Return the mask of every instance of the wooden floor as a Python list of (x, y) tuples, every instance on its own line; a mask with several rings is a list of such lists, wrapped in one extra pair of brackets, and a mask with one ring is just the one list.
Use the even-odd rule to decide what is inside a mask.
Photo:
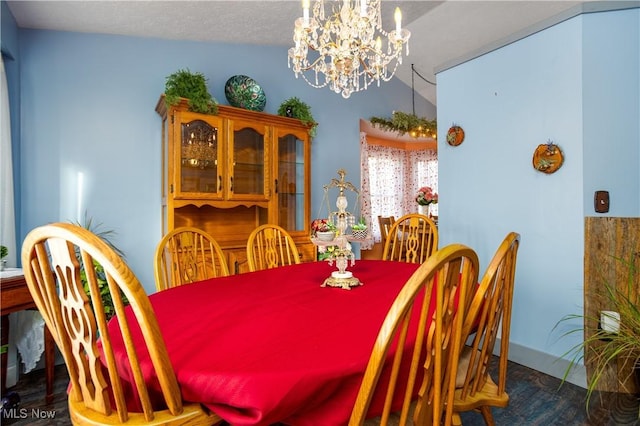
[[(568, 383), (563, 384), (557, 379), (515, 363), (510, 363), (507, 389), (510, 396), (510, 404), (506, 409), (493, 409), (496, 425), (512, 426), (587, 425), (599, 426), (620, 425), (640, 425), (639, 416), (639, 405), (635, 396), (620, 394), (601, 394), (594, 397), (588, 415), (585, 405), (586, 390)], [(55, 375), (56, 379), (54, 400), (52, 404), (45, 404), (44, 397), (45, 382), (43, 369), (22, 376), (15, 387), (11, 388), (8, 392), (17, 392), (21, 400), (20, 405), (13, 410), (3, 411), (2, 425), (41, 425), (54, 426), (71, 424), (68, 416), (66, 391), (68, 384), (68, 377), (64, 365), (56, 366)], [(464, 426), (484, 425), (482, 418), (479, 414), (471, 412), (462, 415)]]

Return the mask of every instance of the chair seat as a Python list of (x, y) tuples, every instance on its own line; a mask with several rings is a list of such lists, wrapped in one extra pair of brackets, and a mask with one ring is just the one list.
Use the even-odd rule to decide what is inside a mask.
[(469, 395), (467, 398), (462, 398), (462, 389), (458, 388), (454, 394), (454, 407), (460, 411), (468, 411), (476, 408), (480, 406), (488, 405), (503, 408), (507, 407), (509, 402), (509, 396), (506, 392), (500, 393), (497, 385), (489, 375), (480, 390), (473, 395)]

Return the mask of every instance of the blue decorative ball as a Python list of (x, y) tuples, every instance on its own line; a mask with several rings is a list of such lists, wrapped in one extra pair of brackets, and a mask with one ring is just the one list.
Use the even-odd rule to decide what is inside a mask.
[(245, 75), (235, 75), (228, 79), (225, 85), (225, 95), (230, 105), (236, 107), (256, 111), (263, 111), (266, 105), (266, 96), (263, 90), (255, 80)]

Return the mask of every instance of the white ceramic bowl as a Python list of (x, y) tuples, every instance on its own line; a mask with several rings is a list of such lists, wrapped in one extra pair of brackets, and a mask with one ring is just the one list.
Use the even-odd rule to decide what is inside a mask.
[(319, 240), (324, 241), (332, 241), (335, 237), (335, 232), (333, 231), (318, 231), (317, 233), (316, 231), (316, 236)]

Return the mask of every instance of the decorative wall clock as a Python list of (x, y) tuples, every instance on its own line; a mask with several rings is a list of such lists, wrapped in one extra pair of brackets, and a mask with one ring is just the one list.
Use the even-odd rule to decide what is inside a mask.
[(464, 130), (459, 126), (454, 124), (449, 129), (447, 133), (447, 142), (452, 146), (457, 146), (461, 144), (464, 140), (465, 134)]
[(538, 145), (534, 153), (532, 162), (534, 169), (544, 173), (549, 174), (556, 172), (562, 165), (564, 160), (563, 154), (558, 146), (550, 141), (546, 142), (548, 143)]

